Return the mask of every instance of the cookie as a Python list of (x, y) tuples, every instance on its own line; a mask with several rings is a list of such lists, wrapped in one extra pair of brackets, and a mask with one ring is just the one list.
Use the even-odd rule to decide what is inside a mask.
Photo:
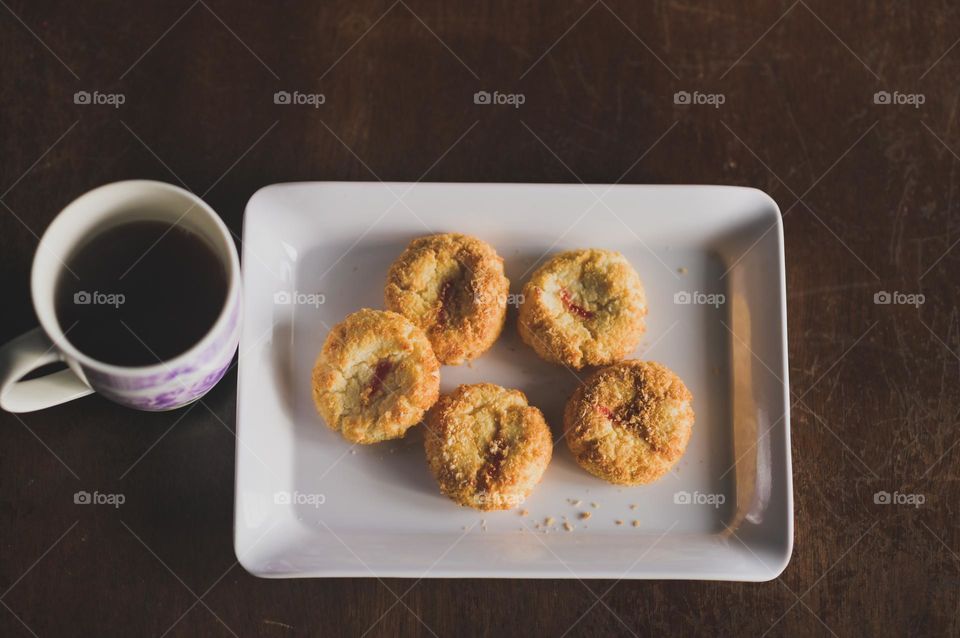
[(540, 410), (529, 405), (523, 392), (486, 383), (471, 385), (461, 385), (450, 394), (441, 397), (428, 416), (424, 433), (426, 454), (430, 468), (438, 482), (442, 493), (458, 503), (480, 510), (500, 510), (513, 508), (522, 503), (540, 481), (552, 455), (552, 435)]
[(594, 249), (585, 249), (565, 252), (555, 255), (535, 272), (523, 288), (522, 303), (519, 310), (518, 327), (521, 338), (545, 360), (578, 369), (588, 366), (607, 365), (628, 356), (637, 346), (645, 330), (644, 318), (647, 312), (646, 298), (640, 277), (624, 256), (617, 252)]
[(421, 237), (413, 240), (390, 268), (385, 289), (385, 307), (403, 315), (424, 330), (439, 361), (448, 365), (458, 365), (476, 358), (492, 346), (500, 334), (505, 320), (509, 282), (504, 273), (503, 260), (490, 245), (476, 238), (456, 233), (449, 233)]
[(312, 395), (318, 411), (330, 428), (341, 433), (348, 441), (366, 444), (403, 437), (407, 429), (421, 421), (425, 413), (436, 401), (439, 395), (439, 363), (426, 336), (418, 327), (401, 315), (386, 311), (363, 309), (348, 316), (331, 330), (313, 369), (312, 380)]
[(693, 396), (678, 376), (660, 363), (632, 360), (621, 362), (599, 370), (577, 389), (566, 405), (564, 415), (565, 439), (577, 462), (590, 473), (611, 483), (622, 485), (646, 484), (657, 480), (670, 470), (683, 455), (691, 435), (694, 418), (692, 406)]

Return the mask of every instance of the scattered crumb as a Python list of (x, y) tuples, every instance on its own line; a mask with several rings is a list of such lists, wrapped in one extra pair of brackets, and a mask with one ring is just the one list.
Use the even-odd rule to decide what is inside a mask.
[(679, 274), (684, 275), (688, 273), (688, 271), (687, 267), (680, 266), (677, 270)]
[(467, 526), (463, 525), (465, 526), (462, 526), (462, 530), (465, 530), (463, 531), (467, 530)]
[(635, 519), (635, 520), (632, 521), (632, 526), (635, 527), (639, 527), (640, 525), (640, 521)]
[(616, 520), (615, 519), (615, 524), (619, 526), (622, 525), (623, 525), (623, 520), (618, 520), (620, 519)]
[(630, 504), (629, 506), (631, 510), (635, 510), (637, 509), (637, 505), (635, 504)]
[(350, 451), (352, 455), (356, 455), (357, 453), (356, 449), (351, 449)]
[(587, 520), (592, 517), (592, 513), (588, 511), (584, 511), (586, 512), (581, 512), (578, 516), (579, 519), (583, 520)]
[(572, 525), (569, 524), (571, 523), (566, 522), (563, 524), (563, 528), (568, 532), (572, 531), (573, 529)]
[(570, 504), (574, 506), (579, 506), (582, 502), (581, 500), (577, 499), (567, 499)]
[(519, 512), (519, 514), (520, 516), (525, 517), (529, 515), (529, 511), (526, 509), (524, 509)]
[(595, 508), (595, 509), (600, 507), (598, 503), (594, 502), (591, 502), (591, 507)]
[(544, 523), (545, 526), (549, 526), (553, 525), (555, 518), (549, 516), (545, 518)]

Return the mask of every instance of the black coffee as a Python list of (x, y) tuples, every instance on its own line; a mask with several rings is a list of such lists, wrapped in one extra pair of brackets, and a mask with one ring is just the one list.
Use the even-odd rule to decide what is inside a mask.
[(227, 286), (227, 276), (223, 265), (205, 240), (188, 230), (159, 221), (137, 221), (114, 227), (95, 235), (68, 257), (57, 282), (55, 308), (58, 321), (68, 340), (84, 353), (100, 361), (121, 366), (153, 365), (182, 353), (198, 342), (210, 329), (224, 306)]

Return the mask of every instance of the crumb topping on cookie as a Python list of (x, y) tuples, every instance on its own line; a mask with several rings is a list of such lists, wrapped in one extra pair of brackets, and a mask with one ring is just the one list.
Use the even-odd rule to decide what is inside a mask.
[(539, 481), (552, 455), (552, 437), (540, 410), (528, 405), (523, 393), (491, 384), (461, 385), (454, 392), (441, 398), (426, 420), (425, 447), (429, 463), (443, 493), (459, 503), (482, 510), (508, 509), (519, 505)]
[(590, 472), (613, 483), (632, 485), (652, 482), (668, 471), (682, 456), (692, 431), (693, 420), (692, 395), (680, 379), (666, 367), (654, 362), (625, 361), (600, 370), (575, 392), (567, 404), (564, 416), (567, 442), (577, 461)]
[(401, 315), (392, 312), (364, 309), (350, 315), (330, 331), (313, 370), (313, 397), (318, 410), (328, 425), (352, 442), (371, 443), (403, 436), (407, 429), (420, 421), (439, 396), (439, 364), (426, 337), (422, 331)]
[(555, 256), (537, 270), (524, 287), (518, 322), (520, 336), (545, 359), (579, 369), (587, 365), (601, 365), (611, 363), (629, 354), (637, 346), (645, 328), (646, 300), (640, 277), (622, 254), (612, 251), (589, 249), (564, 252)]
[(503, 261), (490, 245), (476, 238), (456, 233), (448, 233), (417, 238), (412, 241), (389, 270), (384, 299), (388, 308), (404, 315), (425, 331), (441, 363), (456, 365), (475, 358), (488, 349), (499, 336), (505, 317), (509, 282), (504, 274)]

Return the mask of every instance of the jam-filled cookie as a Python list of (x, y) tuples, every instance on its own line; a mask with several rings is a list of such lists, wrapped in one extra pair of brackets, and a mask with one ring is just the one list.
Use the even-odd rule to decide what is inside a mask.
[(505, 320), (509, 282), (504, 273), (503, 260), (490, 245), (476, 238), (456, 233), (449, 233), (421, 237), (413, 240), (390, 268), (385, 289), (386, 307), (405, 316), (426, 332), (440, 363), (458, 365), (478, 357), (497, 340)]
[(647, 484), (657, 480), (670, 470), (683, 455), (691, 435), (694, 418), (692, 406), (693, 396), (677, 375), (660, 363), (629, 360), (598, 370), (586, 383), (577, 389), (566, 405), (564, 415), (565, 439), (577, 462), (590, 473), (611, 483), (623, 485)]
[(556, 255), (537, 270), (523, 288), (523, 301), (519, 309), (518, 330), (523, 340), (545, 360), (578, 369), (590, 365), (605, 365), (619, 360), (630, 354), (639, 343), (645, 329), (644, 320), (647, 310), (645, 293), (639, 276), (625, 257), (618, 252), (594, 249), (567, 251)]
[(387, 311), (363, 309), (348, 316), (330, 331), (314, 367), (312, 377), (313, 397), (318, 411), (331, 429), (338, 431), (350, 442), (366, 444), (403, 437), (407, 429), (421, 421), (425, 413), (436, 401), (439, 395), (439, 364), (423, 331), (401, 315)]
[(442, 396), (426, 419), (424, 433), (426, 454), (430, 468), (439, 483), (441, 492), (459, 504), (482, 510), (510, 509), (522, 503), (540, 481), (552, 455), (552, 436), (540, 410), (529, 405), (523, 392), (487, 383), (472, 385), (461, 385), (450, 394)]

